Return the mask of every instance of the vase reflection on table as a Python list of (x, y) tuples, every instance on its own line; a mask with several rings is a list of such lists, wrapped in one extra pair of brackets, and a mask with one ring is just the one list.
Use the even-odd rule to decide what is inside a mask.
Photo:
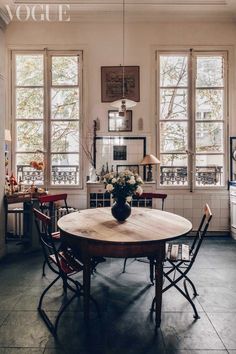
[(132, 172), (128, 170), (123, 171), (118, 174), (114, 173), (109, 173), (104, 176), (104, 181), (105, 187), (107, 192), (111, 193), (114, 200), (114, 204), (112, 205), (111, 212), (114, 217), (119, 221), (124, 221), (130, 216), (131, 212), (131, 207), (129, 203), (132, 201), (132, 195), (141, 195), (143, 191), (141, 185), (143, 183), (142, 179), (139, 175)]

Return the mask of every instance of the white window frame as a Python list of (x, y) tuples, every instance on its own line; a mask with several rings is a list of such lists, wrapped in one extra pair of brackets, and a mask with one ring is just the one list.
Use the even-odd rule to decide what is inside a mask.
[[(43, 49), (31, 49), (27, 50), (13, 49), (10, 52), (11, 72), (10, 70), (11, 80), (11, 110), (12, 132), (12, 169), (16, 176), (16, 156), (17, 152), (16, 147), (16, 131), (15, 133), (16, 125), (16, 100), (15, 91), (16, 86), (15, 82), (16, 76), (15, 68), (16, 70), (15, 59), (16, 55), (42, 54), (44, 58), (44, 116), (43, 120), (44, 124), (44, 142), (44, 160), (45, 164), (44, 177), (44, 182), (43, 187), (53, 189), (81, 189), (83, 185), (82, 176), (82, 156), (81, 143), (80, 144), (78, 153), (79, 159), (79, 183), (75, 185), (67, 185), (51, 184), (51, 144), (50, 140), (51, 128), (50, 110), (51, 84), (51, 60), (52, 56), (73, 56), (77, 55), (79, 58), (78, 85), (79, 89), (79, 141), (81, 142), (82, 136), (82, 127), (83, 105), (83, 82), (82, 78), (83, 74), (83, 50), (59, 50), (55, 49), (50, 50), (45, 48)], [(68, 85), (67, 87), (71, 87), (74, 85)], [(59, 87), (64, 88), (63, 84)]]
[[(229, 103), (229, 73), (230, 49), (207, 48), (195, 48), (197, 49), (183, 48), (166, 49), (159, 48), (161, 49), (155, 49), (155, 71), (156, 75), (155, 86), (155, 110), (157, 129), (157, 137), (156, 142), (157, 156), (161, 156), (160, 149), (160, 122), (163, 120), (160, 120), (160, 61), (159, 59), (161, 55), (186, 55), (190, 61), (188, 67), (188, 117), (187, 121), (188, 129), (188, 149), (189, 153), (187, 166), (188, 170), (188, 185), (184, 186), (178, 185), (164, 185), (160, 184), (160, 166), (159, 169), (157, 179), (157, 187), (161, 189), (188, 190), (192, 192), (195, 190), (201, 190), (199, 191), (216, 189), (223, 190), (227, 189), (228, 173), (228, 139)], [(214, 153), (214, 155), (223, 155), (224, 159), (223, 168), (223, 186), (216, 185), (198, 186), (195, 183), (195, 158), (197, 154), (195, 151), (196, 142), (195, 131), (196, 118), (195, 120), (195, 83), (194, 79), (196, 76), (196, 68), (194, 64), (197, 61), (193, 58), (200, 55), (205, 56), (220, 55), (224, 57), (224, 71), (225, 75), (224, 90), (224, 107), (223, 130), (223, 153)], [(210, 122), (217, 122), (215, 119)]]

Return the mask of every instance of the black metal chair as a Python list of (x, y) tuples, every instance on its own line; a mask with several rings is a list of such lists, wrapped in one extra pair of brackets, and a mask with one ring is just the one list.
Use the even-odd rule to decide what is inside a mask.
[[(67, 248), (58, 250), (55, 245), (55, 241), (51, 233), (51, 218), (34, 208), (35, 222), (43, 252), (45, 261), (49, 268), (56, 274), (56, 278), (47, 286), (41, 295), (38, 306), (38, 310), (43, 320), (54, 336), (57, 335), (58, 324), (62, 314), (73, 300), (77, 297), (83, 295), (82, 290), (82, 285), (78, 280), (72, 279), (72, 276), (83, 270), (83, 266), (80, 261), (76, 258), (71, 249)], [(63, 284), (64, 294), (67, 298), (67, 289), (71, 290), (73, 294), (69, 299), (66, 299), (58, 312), (54, 323), (51, 321), (43, 308), (43, 304), (44, 298), (47, 293), (58, 280), (61, 280)]]
[[(57, 247), (60, 247), (60, 233), (57, 229), (56, 224), (57, 220), (59, 217), (58, 212), (59, 214), (59, 210), (64, 209), (64, 214), (68, 214), (70, 212), (69, 209), (67, 202), (67, 195), (68, 194), (64, 193), (63, 194), (47, 195), (39, 196), (38, 201), (39, 199), (39, 207), (42, 213), (43, 213), (49, 216), (51, 220), (50, 226), (50, 230), (51, 235), (55, 241), (59, 244)], [(45, 276), (45, 272), (46, 262), (45, 260), (43, 264), (42, 275)]]
[[(164, 208), (165, 199), (167, 198), (167, 194), (161, 193), (146, 193), (144, 192), (143, 194), (138, 197), (136, 206), (141, 206), (148, 207), (152, 208), (153, 204), (153, 199), (159, 199), (161, 202), (161, 210), (165, 209)], [(154, 283), (154, 265), (152, 259), (148, 258), (148, 260), (142, 259), (136, 259), (135, 257), (135, 261), (136, 260), (150, 264), (150, 280), (153, 285)], [(127, 258), (125, 258), (123, 266), (123, 273), (125, 273), (126, 268)]]
[[(187, 285), (189, 284), (191, 286), (193, 293), (193, 297), (196, 297), (198, 294), (196, 290), (195, 286), (191, 280), (187, 275), (192, 267), (200, 249), (203, 240), (205, 236), (212, 218), (212, 213), (207, 203), (204, 208), (204, 213), (200, 223), (199, 227), (191, 245), (180, 243), (166, 243), (166, 258), (163, 271), (164, 281), (166, 278), (169, 282), (162, 290), (163, 293), (170, 289), (170, 288), (174, 287), (188, 300), (192, 307), (194, 312), (194, 318), (196, 319), (200, 318), (194, 303), (189, 293)], [(177, 284), (183, 279), (183, 289)], [(154, 310), (155, 302), (155, 297), (153, 300), (151, 309)]]

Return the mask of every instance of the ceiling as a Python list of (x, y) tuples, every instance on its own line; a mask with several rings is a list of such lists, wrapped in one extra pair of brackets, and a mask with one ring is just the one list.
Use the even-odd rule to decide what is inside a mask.
[[(193, 21), (203, 20), (210, 21), (227, 21), (236, 22), (236, 0), (125, 0), (125, 15), (126, 21), (184, 21), (182, 20)], [(57, 13), (59, 4), (65, 4), (70, 5), (69, 15), (70, 14), (71, 21), (120, 21), (122, 18), (122, 0), (72, 0), (68, 1), (64, 0), (0, 0), (0, 15), (6, 19), (8, 14), (6, 7), (7, 4), (13, 12), (16, 10), (17, 6), (21, 6), (21, 11), (24, 11), (24, 4), (31, 5), (36, 5), (36, 13), (40, 13), (40, 5), (43, 6), (49, 5), (50, 12), (55, 14)], [(13, 20), (17, 20), (15, 16)]]

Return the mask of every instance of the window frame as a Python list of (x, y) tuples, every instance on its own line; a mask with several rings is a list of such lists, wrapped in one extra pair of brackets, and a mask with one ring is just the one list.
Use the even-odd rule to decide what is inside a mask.
[[(11, 66), (10, 64), (11, 85), (10, 89), (11, 95), (11, 111), (12, 133), (12, 169), (16, 175), (17, 174), (16, 167), (16, 155), (18, 152), (16, 148), (16, 87), (17, 89), (16, 80), (16, 55), (22, 55), (39, 54), (43, 55), (44, 72), (43, 75), (44, 81), (43, 85), (44, 99), (44, 115), (42, 120), (32, 119), (32, 121), (43, 121), (44, 126), (43, 133), (44, 136), (43, 141), (43, 147), (45, 167), (44, 172), (44, 183), (40, 187), (55, 189), (80, 189), (83, 187), (82, 174), (82, 169), (83, 159), (81, 147), (82, 133), (83, 102), (83, 50), (63, 50), (42, 48), (42, 49), (29, 49), (24, 50), (18, 49), (12, 49), (10, 52)], [(78, 173), (79, 183), (75, 185), (68, 185), (52, 184), (51, 163), (51, 141), (50, 137), (51, 131), (51, 107), (51, 88), (55, 86), (51, 86), (51, 64), (53, 56), (76, 56), (79, 58), (78, 69), (78, 85), (74, 86), (79, 88), (79, 118), (74, 120), (75, 122), (79, 122), (79, 148), (78, 152), (79, 164), (79, 171)], [(71, 87), (74, 85), (67, 85), (67, 87)], [(62, 85), (59, 87), (66, 87)]]
[[(200, 191), (216, 189), (223, 190), (227, 189), (228, 182), (228, 143), (227, 138), (228, 134), (229, 114), (229, 91), (229, 76), (230, 49), (225, 47), (221, 49), (217, 48), (197, 48), (193, 49), (187, 48), (179, 48), (169, 49), (165, 48), (155, 49), (155, 100), (155, 111), (157, 135), (156, 143), (157, 155), (161, 157), (160, 146), (160, 124), (163, 120), (160, 119), (160, 56), (165, 55), (183, 55), (187, 56), (189, 61), (188, 68), (188, 117), (187, 121), (188, 129), (188, 158), (187, 162), (188, 174), (188, 185), (162, 185), (160, 182), (160, 165), (158, 166), (157, 187), (160, 189), (184, 190), (194, 192), (195, 190)], [(197, 56), (218, 56), (216, 55), (224, 56), (224, 97), (223, 95), (224, 102), (223, 119), (220, 121), (223, 122), (223, 149), (222, 153), (212, 153), (215, 155), (219, 155), (223, 156), (223, 185), (217, 185), (197, 186), (196, 184), (195, 167), (196, 157), (198, 154), (196, 151), (196, 119), (195, 115), (196, 93), (197, 89), (195, 86)], [(218, 120), (211, 120), (211, 122), (218, 122)]]

